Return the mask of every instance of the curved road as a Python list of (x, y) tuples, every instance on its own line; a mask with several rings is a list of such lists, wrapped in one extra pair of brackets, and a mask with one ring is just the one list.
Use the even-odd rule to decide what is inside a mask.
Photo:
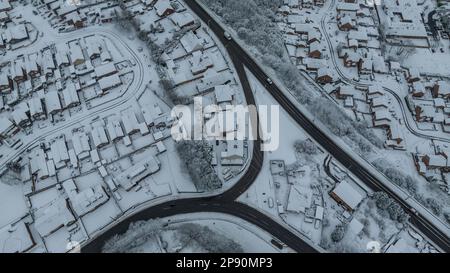
[[(343, 150), (332, 138), (325, 133), (303, 114), (275, 83), (267, 86), (267, 89), (276, 100), (293, 119), (298, 124), (316, 141), (339, 162), (374, 191), (384, 191), (392, 198), (396, 200), (409, 214), (412, 223), (423, 233), (446, 252), (450, 252), (450, 240), (447, 235), (449, 231), (442, 231), (435, 227), (424, 215), (413, 213), (405, 199), (384, 185), (375, 175), (370, 172), (360, 163), (359, 158), (355, 159), (352, 155)], [(210, 27), (223, 43), (225, 43), (230, 54), (241, 61), (254, 75), (260, 82), (265, 84), (268, 76), (245, 50), (240, 47), (235, 41), (226, 41), (223, 35), (224, 31), (220, 25), (194, 0), (184, 0), (188, 5), (203, 21), (208, 22)]]
[[(128, 85), (127, 91), (131, 89), (131, 92), (125, 92), (103, 104), (89, 109), (90, 110), (99, 107), (94, 111), (90, 111), (85, 115), (80, 115), (71, 120), (53, 128), (45, 133), (41, 134), (16, 150), (4, 157), (0, 162), (0, 169), (4, 167), (6, 163), (22, 154), (27, 149), (34, 145), (46, 137), (64, 129), (68, 128), (83, 120), (94, 117), (105, 111), (113, 109), (118, 106), (123, 104), (133, 97), (140, 89), (143, 83), (144, 75), (144, 67), (139, 57), (120, 36), (115, 33), (103, 29), (93, 30), (96, 28), (91, 28), (83, 32), (84, 33), (79, 37), (84, 37), (93, 34), (99, 35), (99, 32), (104, 33), (102, 35), (106, 37), (108, 35), (113, 37), (119, 41), (124, 48), (128, 50), (131, 55), (139, 66), (139, 74), (137, 82), (135, 77), (132, 83), (129, 87)], [(63, 40), (74, 39), (73, 34), (68, 35), (63, 35), (56, 38), (59, 40)]]
[[(321, 28), (324, 35), (326, 39), (331, 57), (335, 70), (339, 75), (343, 82), (348, 84), (360, 87), (368, 87), (372, 85), (368, 83), (363, 83), (355, 81), (347, 77), (342, 71), (337, 62), (337, 59), (333, 48), (334, 48), (328, 33), (326, 29), (326, 25), (325, 21), (327, 17), (328, 12), (334, 8), (335, 4), (335, 0), (331, 1), (328, 11), (324, 13), (324, 15), (321, 19)], [(412, 116), (408, 115), (409, 109), (405, 109), (405, 105), (403, 100), (395, 91), (384, 86), (382, 86), (384, 90), (390, 93), (397, 101), (400, 106), (403, 118), (404, 119), (406, 128), (414, 135), (418, 137), (433, 140), (450, 143), (450, 139), (436, 136), (428, 135), (423, 133), (417, 132), (411, 124), (411, 122), (416, 125), (412, 119)]]
[[(298, 252), (316, 252), (318, 251), (296, 235), (264, 214), (244, 204), (234, 201), (237, 197), (247, 190), (256, 178), (261, 169), (264, 155), (260, 150), (261, 141), (258, 134), (258, 140), (254, 142), (252, 161), (244, 176), (229, 190), (221, 194), (209, 197), (180, 199), (171, 201), (142, 210), (115, 225), (83, 246), (81, 252), (99, 252), (105, 241), (115, 234), (124, 233), (132, 222), (146, 219), (169, 216), (182, 213), (197, 212), (221, 212), (239, 217), (264, 229)], [(363, 181), (372, 189), (376, 191), (384, 191), (399, 202), (406, 211), (410, 211), (408, 204), (395, 193), (388, 188), (349, 154), (343, 150), (328, 136), (323, 132), (298, 109), (274, 83), (266, 88), (277, 101), (300, 126), (335, 158), (339, 162), (346, 167), (357, 177)], [(208, 25), (226, 47), (238, 74), (244, 90), (247, 103), (256, 105), (244, 69), (244, 65), (252, 72), (259, 81), (265, 84), (268, 77), (249, 55), (234, 41), (227, 41), (223, 36), (224, 29), (194, 0), (185, 0), (186, 4)], [(446, 252), (450, 252), (450, 242), (446, 234), (437, 229), (422, 215), (410, 213), (412, 223)]]
[[(268, 216), (261, 212), (245, 204), (234, 201), (250, 187), (257, 177), (262, 167), (264, 159), (264, 154), (261, 150), (261, 140), (258, 132), (253, 133), (259, 137), (254, 142), (251, 162), (245, 173), (234, 186), (225, 192), (217, 195), (208, 197), (188, 198), (169, 201), (161, 204), (146, 208), (117, 223), (109, 229), (96, 237), (82, 247), (80, 251), (91, 253), (100, 252), (105, 242), (114, 235), (123, 233), (127, 230), (130, 223), (141, 220), (146, 220), (154, 218), (161, 218), (179, 214), (197, 212), (213, 212), (224, 213), (238, 217), (263, 229), (296, 251), (302, 253), (314, 253), (318, 252), (315, 247), (310, 246), (311, 242), (306, 242), (291, 231)], [(248, 105), (256, 105), (255, 100), (242, 63), (237, 55), (232, 52), (233, 47), (227, 47), (229, 54), (241, 82), (245, 96)], [(222, 41), (225, 45), (227, 41)], [(259, 122), (257, 121), (258, 127), (259, 129)]]

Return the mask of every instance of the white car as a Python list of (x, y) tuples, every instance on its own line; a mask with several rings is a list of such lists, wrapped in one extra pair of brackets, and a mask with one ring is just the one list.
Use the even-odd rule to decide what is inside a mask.
[(268, 84), (272, 85), (273, 83), (273, 81), (269, 78), (266, 79), (266, 80)]
[(231, 34), (225, 31), (224, 33), (224, 37), (228, 40), (232, 40), (232, 38)]

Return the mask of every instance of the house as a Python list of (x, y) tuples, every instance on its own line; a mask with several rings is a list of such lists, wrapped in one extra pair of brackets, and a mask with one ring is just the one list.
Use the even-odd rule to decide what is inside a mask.
[(450, 167), (448, 163), (448, 161), (444, 156), (440, 155), (426, 155), (422, 157), (422, 162), (426, 165), (427, 169), (437, 169), (448, 172), (449, 170), (450, 172)]
[(109, 90), (122, 84), (122, 82), (118, 74), (114, 74), (109, 76), (101, 78), (98, 82), (101, 90), (104, 92), (108, 91)]
[(198, 50), (202, 50), (204, 48), (203, 41), (192, 31), (190, 31), (186, 33), (181, 37), (180, 42), (184, 49), (185, 49), (186, 53), (191, 53)]
[(398, 144), (400, 144), (402, 142), (403, 142), (404, 137), (398, 124), (396, 123), (391, 123), (391, 124), (387, 130), (387, 135), (389, 139), (394, 141)]
[(299, 185), (292, 185), (290, 188), (287, 207), (286, 210), (290, 212), (299, 213), (305, 213), (307, 208), (310, 208), (311, 206), (312, 201), (313, 193), (311, 188)]
[(425, 92), (425, 88), (422, 82), (420, 81), (416, 81), (412, 83), (412, 96), (415, 97), (420, 97), (424, 96)]
[(225, 103), (231, 103), (233, 100), (235, 93), (234, 89), (229, 85), (219, 85), (214, 87), (214, 94), (216, 99), (216, 103), (219, 105)]
[(344, 16), (340, 18), (338, 22), (338, 26), (341, 31), (348, 31), (354, 28), (354, 23), (351, 17), (349, 16)]
[(355, 67), (360, 63), (361, 59), (361, 58), (360, 54), (357, 53), (352, 51), (348, 51), (344, 56), (344, 66), (347, 67)]
[(221, 164), (224, 166), (242, 166), (244, 163), (244, 148), (243, 141), (241, 140), (227, 140), (226, 142), (226, 146), (225, 150), (221, 152)]
[(76, 65), (83, 64), (85, 61), (85, 59), (81, 48), (78, 42), (73, 42), (75, 43), (71, 43), (69, 47), (70, 53), (70, 57), (73, 64)]
[(4, 12), (9, 11), (12, 9), (11, 3), (10, 5), (9, 0), (0, 0), (0, 12)]
[(440, 81), (436, 82), (432, 89), (432, 93), (435, 98), (437, 97), (450, 98), (450, 85), (448, 82), (444, 81)]
[(319, 42), (315, 41), (311, 43), (309, 48), (309, 52), (308, 56), (312, 58), (321, 58), (321, 52), (322, 48)]
[(169, 15), (175, 12), (175, 10), (172, 6), (169, 0), (158, 0), (153, 6), (156, 11), (157, 15), (160, 17), (164, 17)]
[(12, 81), (8, 75), (7, 75), (6, 71), (0, 71), (0, 93), (8, 93), (11, 91), (12, 87)]
[(384, 108), (375, 108), (377, 109), (372, 109), (372, 115), (373, 115), (372, 119), (374, 127), (389, 127), (390, 125), (391, 120), (391, 116), (388, 110)]
[(213, 67), (213, 65), (212, 61), (209, 57), (208, 54), (202, 51), (196, 51), (192, 52), (192, 60), (189, 61), (191, 65), (191, 72), (193, 75), (197, 75), (204, 72), (209, 68)]
[(363, 58), (358, 64), (358, 69), (360, 74), (371, 74), (372, 72), (373, 66), (373, 62), (371, 59), (367, 58)]
[(12, 122), (8, 119), (4, 117), (0, 117), (0, 139), (5, 139), (10, 137), (16, 134), (20, 129)]
[(31, 125), (31, 122), (28, 115), (29, 111), (30, 111), (28, 106), (26, 102), (22, 102), (15, 107), (13, 112), (11, 114), (12, 117), (14, 122), (17, 126), (23, 127)]
[(45, 95), (45, 103), (48, 116), (49, 115), (54, 114), (62, 110), (62, 108), (59, 96), (56, 90), (54, 90), (47, 92)]
[(367, 92), (367, 100), (369, 100), (375, 97), (382, 96), (384, 95), (384, 92), (382, 87), (379, 84), (369, 85)]
[(115, 141), (119, 140), (124, 137), (124, 133), (122, 128), (121, 123), (119, 119), (112, 119), (108, 121), (107, 128), (108, 135), (110, 140), (114, 142)]
[(84, 22), (80, 15), (77, 11), (75, 11), (70, 13), (65, 16), (66, 18), (67, 23), (74, 26), (76, 28), (80, 28), (84, 27)]
[(182, 12), (184, 13), (174, 13), (170, 18), (174, 24), (178, 26), (180, 28), (184, 28), (182, 27), (193, 25), (195, 22), (195, 20), (191, 13), (187, 12)]
[(64, 89), (62, 93), (63, 95), (64, 107), (65, 109), (71, 107), (76, 106), (80, 104), (80, 102), (75, 85), (73, 82), (68, 82), (65, 89)]
[(114, 74), (118, 71), (117, 70), (114, 64), (115, 63), (110, 62), (108, 62), (108, 63), (100, 65), (94, 68), (94, 72), (97, 80), (101, 79), (101, 78), (109, 76)]
[(49, 159), (53, 159), (53, 161), (57, 169), (59, 169), (66, 166), (66, 161), (67, 163), (70, 159), (68, 152), (67, 145), (65, 139), (65, 137), (61, 138), (59, 138), (52, 142), (50, 148), (50, 152), (46, 153)]
[(33, 78), (37, 77), (40, 73), (40, 68), (36, 61), (37, 60), (32, 60), (30, 59), (26, 64), (26, 70), (28, 74), (31, 78)]
[(326, 67), (322, 67), (317, 71), (316, 82), (322, 84), (330, 83), (333, 82), (334, 78), (334, 76), (332, 72), (329, 68)]
[(85, 188), (81, 190), (76, 185), (72, 178), (62, 182), (62, 186), (67, 195), (72, 208), (78, 217), (81, 217), (94, 210), (103, 204), (108, 201), (109, 198), (100, 184), (96, 184), (95, 186)]
[(364, 199), (364, 195), (359, 192), (359, 191), (354, 188), (356, 187), (352, 185), (348, 182), (344, 180), (343, 180), (330, 192), (330, 196), (338, 203), (345, 207), (347, 210), (352, 211), (356, 209), (360, 202)]
[(28, 106), (30, 111), (30, 114), (33, 120), (43, 119), (46, 116), (43, 108), (41, 99), (37, 96), (33, 96), (28, 102)]
[(349, 85), (341, 85), (337, 90), (337, 91), (336, 95), (338, 99), (344, 99), (348, 97), (352, 97), (353, 96), (355, 91), (353, 87)]
[(387, 96), (380, 96), (372, 99), (370, 105), (372, 109), (377, 108), (383, 108), (387, 109), (389, 105), (389, 103), (386, 97)]
[(410, 83), (418, 81), (420, 81), (420, 71), (416, 68), (409, 68), (407, 77), (406, 77), (408, 82)]
[(66, 199), (58, 196), (56, 199), (48, 200), (48, 203), (38, 208), (34, 212), (34, 227), (40, 236), (44, 238), (52, 234), (64, 226), (68, 226), (74, 223), (76, 220), (68, 206)]
[(7, 37), (6, 41), (9, 43), (13, 44), (21, 42), (27, 40), (29, 37), (28, 30), (25, 24), (20, 24), (16, 25), (12, 26), (14, 27), (9, 27), (6, 33)]
[(133, 110), (129, 110), (122, 114), (122, 123), (124, 127), (125, 131), (126, 134), (129, 135), (133, 134), (139, 131), (140, 130), (139, 125), (139, 123)]
[(150, 175), (159, 171), (161, 164), (159, 160), (154, 156), (150, 156), (150, 157), (143, 160), (139, 162), (135, 162), (135, 164), (121, 173), (116, 177), (115, 181), (119, 182), (120, 186), (127, 191), (129, 191), (135, 186), (142, 180), (146, 177)]

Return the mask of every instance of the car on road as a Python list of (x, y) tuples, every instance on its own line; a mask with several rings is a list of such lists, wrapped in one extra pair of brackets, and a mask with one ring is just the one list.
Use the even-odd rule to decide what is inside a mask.
[(269, 78), (266, 79), (266, 80), (268, 84), (272, 85), (273, 83), (273, 81)]
[(225, 31), (224, 33), (224, 37), (228, 40), (232, 40), (232, 38), (231, 34)]

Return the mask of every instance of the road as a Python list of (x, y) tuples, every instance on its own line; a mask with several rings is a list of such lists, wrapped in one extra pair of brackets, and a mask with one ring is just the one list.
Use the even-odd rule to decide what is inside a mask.
[[(166, 202), (162, 204), (146, 208), (117, 223), (106, 231), (93, 239), (88, 243), (82, 246), (81, 251), (88, 253), (100, 252), (104, 243), (114, 235), (123, 233), (127, 230), (130, 223), (141, 220), (146, 220), (156, 218), (161, 218), (184, 213), (203, 212), (212, 212), (225, 213), (240, 218), (261, 228), (294, 250), (300, 253), (314, 253), (318, 252), (315, 247), (310, 246), (311, 242), (306, 242), (297, 235), (265, 214), (245, 204), (236, 201), (236, 199), (246, 191), (250, 187), (257, 177), (261, 170), (264, 159), (264, 152), (261, 151), (261, 140), (257, 132), (253, 132), (253, 135), (258, 135), (257, 140), (253, 142), (253, 150), (250, 164), (243, 176), (229, 189), (225, 192), (211, 197), (191, 198), (180, 199), (172, 201)], [(231, 51), (235, 47), (227, 47), (228, 52), (235, 68), (244, 91), (245, 98), (248, 105), (256, 105), (252, 90), (242, 63), (238, 55)], [(259, 122), (255, 121), (259, 126)]]
[(95, 34), (107, 38), (113, 43), (113, 38), (117, 40), (124, 49), (128, 50), (130, 55), (136, 63), (138, 67), (138, 73), (133, 80), (132, 84), (122, 93), (100, 105), (90, 108), (84, 113), (78, 114), (69, 121), (54, 125), (50, 127), (44, 132), (40, 132), (32, 139), (27, 139), (26, 143), (18, 149), (11, 152), (0, 160), (0, 169), (4, 167), (10, 161), (24, 153), (26, 150), (35, 145), (49, 136), (66, 129), (84, 120), (95, 117), (104, 112), (114, 109), (128, 101), (135, 96), (137, 92), (141, 89), (144, 82), (144, 66), (138, 54), (128, 45), (126, 40), (123, 40), (121, 36), (111, 31), (100, 28), (89, 28), (76, 37), (72, 34), (59, 35), (53, 40), (64, 42), (76, 38), (80, 38)]
[[(450, 143), (450, 139), (442, 137), (427, 134), (419, 132), (415, 129), (416, 124), (411, 115), (404, 99), (399, 96), (397, 92), (385, 86), (382, 86), (383, 90), (384, 90), (391, 94), (396, 100), (401, 109), (402, 116), (406, 127), (410, 133), (420, 138), (428, 139), (433, 140)], [(335, 0), (332, 0), (328, 10), (321, 19), (321, 29), (329, 47), (330, 56), (335, 70), (338, 74), (342, 82), (354, 86), (366, 88), (373, 84), (369, 83), (358, 82), (346, 76), (342, 71), (338, 63), (337, 63), (339, 58), (337, 58), (333, 48), (334, 48), (330, 37), (326, 29), (326, 21), (327, 15), (335, 6)]]
[[(317, 250), (301, 239), (295, 234), (269, 217), (255, 209), (244, 204), (234, 201), (238, 196), (245, 192), (254, 181), (261, 170), (264, 154), (260, 149), (261, 142), (258, 135), (258, 140), (254, 141), (252, 159), (249, 167), (246, 172), (232, 188), (225, 192), (211, 197), (189, 198), (171, 201), (144, 209), (121, 221), (83, 246), (81, 252), (99, 252), (106, 241), (114, 235), (124, 233), (132, 222), (154, 218), (160, 218), (184, 213), (199, 212), (217, 212), (232, 215), (254, 224), (268, 232), (297, 252), (317, 252)], [(243, 88), (247, 103), (256, 105), (244, 68), (244, 64), (251, 71), (260, 82), (266, 85), (267, 89), (277, 101), (298, 124), (339, 162), (370, 187), (373, 191), (384, 191), (399, 202), (406, 211), (410, 212), (409, 206), (400, 198), (363, 167), (360, 163), (342, 149), (328, 136), (323, 132), (298, 109), (275, 84), (267, 85), (265, 81), (268, 77), (249, 55), (233, 40), (229, 41), (223, 37), (224, 30), (206, 11), (193, 0), (185, 0), (186, 4), (205, 22), (225, 46), (236, 69)], [(446, 252), (450, 251), (449, 238), (437, 229), (420, 214), (416, 215), (410, 213), (412, 223), (422, 232)]]
[(371, 173), (357, 160), (345, 151), (300, 111), (275, 84), (267, 85), (265, 80), (269, 77), (247, 53), (239, 44), (234, 41), (227, 41), (223, 35), (224, 31), (220, 25), (194, 0), (184, 0), (187, 4), (203, 21), (207, 22), (210, 28), (226, 46), (228, 51), (232, 58), (236, 58), (251, 71), (258, 80), (265, 85), (267, 89), (276, 100), (299, 125), (316, 141), (339, 162), (370, 188), (375, 191), (384, 191), (392, 198), (396, 200), (409, 214), (411, 218), (411, 223), (414, 225), (437, 245), (445, 251), (450, 253), (450, 241), (446, 234), (438, 229), (427, 219), (422, 215), (412, 213), (409, 205), (399, 196), (380, 181)]

